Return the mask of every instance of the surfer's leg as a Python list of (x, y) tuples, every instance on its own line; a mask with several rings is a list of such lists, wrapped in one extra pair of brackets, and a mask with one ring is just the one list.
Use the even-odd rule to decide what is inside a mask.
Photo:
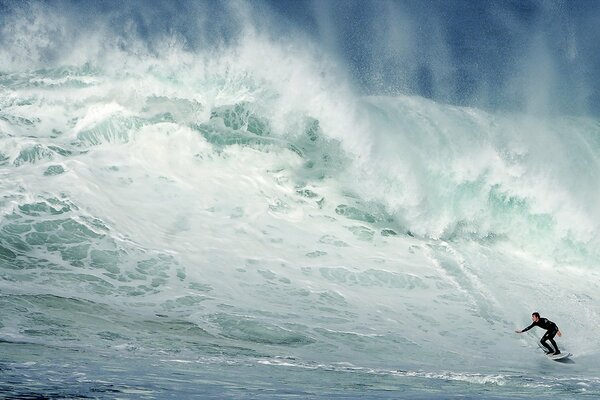
[(548, 338), (550, 342), (554, 347), (555, 349), (554, 354), (560, 354), (560, 351), (555, 341), (554, 340), (555, 335), (557, 334), (557, 330), (552, 330), (554, 331), (548, 332), (544, 336), (548, 335)]
[(548, 353), (554, 353), (554, 350), (549, 346), (547, 342), (546, 342), (549, 337), (548, 336), (548, 332), (546, 332), (542, 337), (540, 340), (540, 342), (548, 351)]

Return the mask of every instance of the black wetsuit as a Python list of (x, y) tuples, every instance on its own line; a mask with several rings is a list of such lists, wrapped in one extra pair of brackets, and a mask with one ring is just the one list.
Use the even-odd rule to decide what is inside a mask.
[[(541, 337), (540, 343), (551, 353), (559, 353), (559, 350), (554, 338), (558, 331), (558, 326), (553, 322), (545, 318), (539, 318), (538, 322), (533, 322), (531, 325), (521, 331), (523, 332), (527, 331), (535, 326), (537, 326), (548, 331)], [(547, 339), (555, 347), (555, 351), (546, 343)]]

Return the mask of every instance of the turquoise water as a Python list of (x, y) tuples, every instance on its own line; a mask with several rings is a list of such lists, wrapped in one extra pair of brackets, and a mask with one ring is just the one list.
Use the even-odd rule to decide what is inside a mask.
[[(599, 226), (600, 122), (594, 118), (495, 111), (450, 105), (416, 96), (365, 96), (357, 91), (333, 60), (304, 43), (282, 43), (257, 32), (220, 49), (191, 51), (174, 39), (157, 53), (140, 47), (135, 52), (110, 44), (98, 52), (93, 40), (53, 66), (38, 68), (30, 53), (19, 54), (3, 64), (0, 79), (0, 396), (15, 398), (574, 398), (600, 395), (599, 330)], [(532, 310), (558, 323), (563, 333), (558, 345), (575, 355), (563, 364), (546, 359), (535, 345), (540, 331), (518, 336), (513, 330), (527, 327)]]

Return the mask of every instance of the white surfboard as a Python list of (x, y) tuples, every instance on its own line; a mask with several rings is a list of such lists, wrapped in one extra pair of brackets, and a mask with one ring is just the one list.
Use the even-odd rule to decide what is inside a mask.
[[(573, 355), (572, 354), (568, 352), (561, 352), (561, 353), (557, 355), (551, 354), (546, 354), (547, 357), (553, 360), (565, 360), (569, 357)], [(545, 352), (548, 351), (538, 342), (537, 344), (539, 348)]]
[(572, 354), (567, 352), (566, 352), (555, 355), (553, 354), (548, 354), (547, 357), (553, 360), (562, 360), (572, 356)]

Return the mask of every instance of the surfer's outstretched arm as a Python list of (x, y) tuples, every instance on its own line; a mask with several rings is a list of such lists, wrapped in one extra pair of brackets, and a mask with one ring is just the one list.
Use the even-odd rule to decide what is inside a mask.
[(532, 323), (532, 324), (525, 328), (521, 330), (517, 330), (514, 332), (518, 333), (522, 333), (527, 331), (536, 325), (534, 324), (536, 323)]

